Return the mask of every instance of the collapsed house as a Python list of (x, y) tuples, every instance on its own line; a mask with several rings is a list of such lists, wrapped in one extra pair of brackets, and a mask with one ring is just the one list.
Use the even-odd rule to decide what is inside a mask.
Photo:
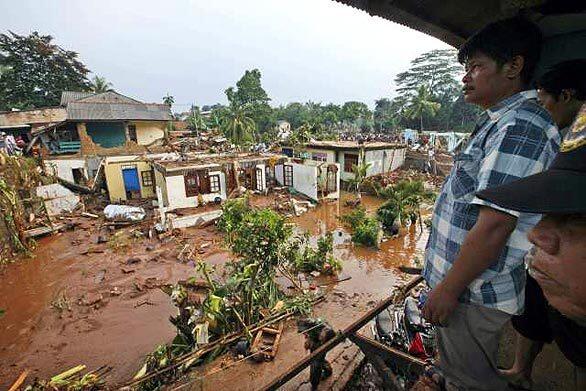
[(406, 145), (382, 142), (367, 142), (363, 143), (355, 141), (312, 141), (300, 147), (284, 146), (281, 153), (294, 159), (293, 161), (303, 164), (314, 164), (308, 161), (332, 163), (337, 163), (342, 169), (340, 175), (341, 181), (347, 181), (354, 178), (354, 167), (362, 163), (368, 164), (367, 177), (388, 172), (393, 171), (402, 166), (405, 159)]
[[(145, 165), (140, 165), (140, 171), (136, 162), (137, 156), (148, 152), (150, 147), (161, 143), (165, 135), (165, 129), (171, 118), (169, 107), (161, 104), (144, 103), (112, 91), (101, 93), (79, 92), (66, 91), (62, 93), (61, 106), (5, 113), (0, 113), (0, 126), (27, 129), (28, 151), (34, 150), (42, 156), (46, 170), (65, 182), (90, 187), (94, 185), (103, 165), (105, 157), (109, 157), (109, 162), (121, 162), (128, 161), (128, 165), (120, 164), (112, 164), (109, 168), (109, 178), (122, 178), (124, 187), (122, 192), (114, 179), (106, 183), (112, 187), (113, 199), (124, 200), (135, 197), (139, 194), (146, 197), (154, 195), (154, 190), (149, 190), (149, 184), (148, 170)], [(112, 172), (114, 168), (120, 169), (119, 176)], [(137, 189), (137, 181), (144, 185)]]

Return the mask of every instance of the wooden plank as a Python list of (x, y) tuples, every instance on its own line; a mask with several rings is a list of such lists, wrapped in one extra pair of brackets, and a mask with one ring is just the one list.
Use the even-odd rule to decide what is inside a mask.
[(24, 382), (29, 372), (28, 370), (24, 370), (17, 379), (12, 385), (9, 389), (8, 391), (17, 391), (21, 386)]
[[(397, 295), (393, 294), (388, 298), (382, 301), (374, 308), (368, 312), (330, 340), (317, 349), (308, 356), (298, 362), (291, 367), (284, 373), (278, 376), (270, 383), (261, 389), (267, 391), (277, 390), (302, 371), (315, 359), (325, 354), (342, 342), (351, 334), (353, 334), (359, 330), (371, 320), (389, 306), (397, 301)], [(398, 288), (398, 294), (403, 295), (424, 280), (422, 276), (416, 276), (402, 287)]]
[(57, 224), (52, 227), (50, 227), (46, 226), (33, 228), (25, 231), (24, 233), (24, 237), (27, 238), (40, 236), (52, 233), (61, 229), (66, 225), (61, 224)]

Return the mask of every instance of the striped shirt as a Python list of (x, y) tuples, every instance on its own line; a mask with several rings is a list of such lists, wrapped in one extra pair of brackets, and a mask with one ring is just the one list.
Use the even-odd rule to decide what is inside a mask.
[(444, 183), (435, 204), (430, 235), (426, 248), (423, 276), (432, 288), (443, 280), (456, 258), (467, 234), (477, 221), (480, 204), (517, 217), (517, 224), (498, 259), (469, 285), (460, 297), (461, 302), (478, 304), (513, 314), (522, 313), (524, 302), (525, 272), (524, 257), (531, 246), (527, 238), (528, 231), (539, 221), (540, 215), (521, 213), (503, 208), (476, 197), (475, 193), (483, 189), (496, 186), (543, 171), (550, 165), (559, 149), (560, 136), (548, 113), (537, 103), (535, 91), (524, 91), (509, 97), (482, 113), (467, 145), (461, 153), (455, 157), (453, 168)]

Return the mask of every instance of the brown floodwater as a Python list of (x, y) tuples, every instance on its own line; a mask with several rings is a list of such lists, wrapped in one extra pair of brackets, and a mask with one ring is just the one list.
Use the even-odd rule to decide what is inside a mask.
[[(174, 283), (194, 274), (194, 267), (177, 261), (177, 254), (185, 244), (173, 242), (164, 244), (146, 239), (134, 242), (122, 251), (115, 251), (106, 244), (95, 245), (100, 225), (91, 221), (85, 221), (77, 230), (39, 240), (34, 258), (21, 260), (0, 269), (0, 307), (7, 311), (0, 321), (0, 388), (8, 387), (25, 368), (31, 370), (30, 379), (36, 376), (46, 378), (79, 364), (86, 364), (90, 370), (106, 364), (114, 368), (108, 379), (109, 384), (119, 384), (131, 378), (140, 366), (145, 355), (153, 350), (157, 344), (169, 342), (176, 333), (168, 318), (176, 312), (168, 297), (155, 287), (137, 289), (150, 279), (162, 283)], [(351, 244), (349, 233), (342, 225), (338, 217), (351, 210), (343, 204), (348, 195), (344, 193), (343, 200), (319, 205), (302, 216), (290, 218), (300, 230), (309, 232), (314, 242), (319, 235), (332, 230), (335, 240), (334, 254), (344, 265), (339, 277), (351, 279), (335, 284), (332, 278), (319, 277), (315, 282), (331, 293), (326, 301), (315, 307), (315, 314), (325, 319), (337, 328), (343, 328), (373, 306), (376, 301), (386, 297), (402, 277), (396, 272), (399, 265), (412, 265), (415, 258), (421, 258), (427, 235), (418, 228), (404, 231), (400, 237), (384, 241), (377, 250)], [(266, 382), (304, 355), (302, 337), (296, 334), (294, 325), (289, 321), (278, 357), (272, 362), (261, 365), (245, 363), (206, 377), (200, 388), (217, 388), (253, 390)], [(186, 242), (207, 246), (201, 258), (213, 265), (222, 266), (231, 256), (222, 247), (221, 238), (213, 228), (186, 230)], [(372, 214), (383, 201), (365, 195), (361, 202)], [(71, 309), (61, 312), (53, 307), (59, 297), (65, 297)], [(82, 304), (89, 296), (101, 295), (103, 299), (97, 306)], [(126, 265), (129, 256), (142, 258), (138, 264)], [(82, 255), (89, 245), (103, 252)]]

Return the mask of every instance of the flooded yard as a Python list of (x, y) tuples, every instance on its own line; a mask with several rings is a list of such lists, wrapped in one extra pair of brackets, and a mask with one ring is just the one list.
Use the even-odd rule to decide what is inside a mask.
[[(194, 274), (193, 265), (179, 262), (176, 257), (185, 242), (193, 244), (202, 259), (208, 263), (220, 266), (230, 259), (230, 253), (224, 248), (221, 235), (213, 227), (185, 229), (181, 239), (162, 243), (155, 239), (139, 238), (122, 248), (115, 248), (109, 243), (99, 243), (99, 221), (85, 218), (75, 230), (40, 240), (33, 258), (20, 260), (3, 268), (0, 273), (0, 307), (7, 311), (0, 321), (0, 387), (8, 387), (25, 368), (31, 371), (29, 378), (50, 376), (79, 364), (85, 364), (91, 369), (106, 365), (114, 368), (107, 378), (109, 386), (119, 385), (130, 379), (140, 367), (143, 358), (159, 344), (169, 342), (176, 333), (168, 318), (176, 312), (167, 295), (157, 288), (162, 284), (175, 283)], [(396, 238), (384, 241), (377, 250), (351, 244), (349, 234), (337, 217), (352, 210), (344, 205), (345, 197), (339, 201), (321, 204), (301, 216), (290, 218), (299, 232), (308, 231), (313, 240), (328, 231), (334, 232), (334, 255), (344, 265), (337, 284), (333, 278), (318, 277), (314, 283), (327, 293), (326, 300), (314, 307), (315, 315), (321, 317), (338, 329), (345, 327), (373, 306), (379, 300), (388, 296), (395, 285), (403, 280), (396, 268), (401, 265), (411, 265), (416, 256), (421, 259), (428, 233), (414, 226)], [(293, 320), (289, 320), (275, 361), (261, 364), (244, 361), (236, 363), (230, 355), (221, 357), (213, 363), (194, 371), (184, 385), (192, 389), (208, 389), (220, 387), (247, 390), (257, 389), (307, 354), (303, 347), (303, 337), (296, 332)], [(343, 363), (352, 359), (348, 344), (329, 354)], [(364, 195), (362, 204), (372, 213), (383, 201)], [(287, 389), (306, 385), (308, 375), (302, 374), (288, 384)]]

